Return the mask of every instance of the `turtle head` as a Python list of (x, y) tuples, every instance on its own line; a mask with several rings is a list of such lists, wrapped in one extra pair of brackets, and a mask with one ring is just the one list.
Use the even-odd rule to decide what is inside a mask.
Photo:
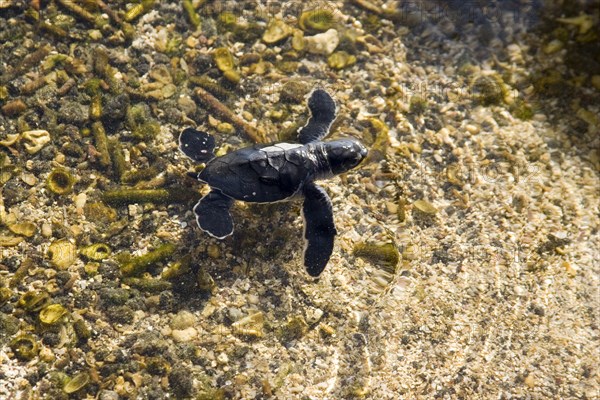
[(362, 143), (354, 139), (343, 139), (324, 143), (325, 147), (325, 152), (332, 173), (335, 175), (343, 173), (355, 167), (367, 156), (368, 150)]

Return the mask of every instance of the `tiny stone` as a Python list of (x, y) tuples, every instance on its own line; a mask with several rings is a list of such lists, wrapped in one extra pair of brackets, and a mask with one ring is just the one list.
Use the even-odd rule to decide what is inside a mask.
[(471, 134), (476, 134), (479, 132), (479, 128), (475, 125), (471, 124), (467, 124), (466, 126), (465, 124), (465, 130)]
[(315, 324), (320, 321), (320, 320), (324, 314), (324, 312), (320, 309), (311, 309), (307, 311), (306, 315), (306, 319), (309, 324)]
[(325, 55), (330, 55), (335, 49), (339, 43), (339, 37), (338, 32), (334, 29), (329, 29), (328, 31), (313, 36), (305, 37), (304, 40), (306, 49), (309, 53)]
[(177, 90), (176, 86), (173, 84), (166, 84), (161, 90), (163, 97), (166, 98), (172, 97), (176, 92)]
[(26, 184), (30, 186), (34, 186), (37, 182), (37, 177), (36, 179), (35, 175), (26, 173), (21, 176), (21, 178)]
[(179, 97), (178, 102), (178, 108), (187, 115), (190, 115), (196, 112), (197, 108), (196, 104), (191, 97), (190, 97), (186, 95), (183, 95)]
[(213, 244), (212, 244), (207, 247), (207, 253), (211, 258), (216, 259), (220, 257), (220, 250), (218, 246)]
[(95, 29), (93, 30), (88, 31), (88, 36), (89, 34), (90, 39), (95, 40), (97, 41), (102, 39), (102, 34), (100, 30)]
[(235, 129), (232, 124), (225, 122), (221, 122), (217, 124), (216, 128), (218, 132), (228, 134), (233, 134), (235, 131)]
[(188, 342), (196, 338), (197, 336), (197, 330), (192, 327), (188, 327), (190, 328), (182, 329), (183, 330), (174, 329), (171, 334), (173, 338), (174, 341), (179, 343)]
[(525, 376), (524, 382), (529, 388), (533, 388), (535, 385), (535, 380), (532, 374), (528, 374), (526, 378)]
[(43, 223), (41, 227), (41, 235), (44, 237), (48, 238), (52, 236), (52, 227), (50, 223)]
[(100, 394), (98, 398), (100, 400), (117, 400), (119, 399), (119, 395), (116, 391), (108, 390), (103, 390)]
[(220, 353), (217, 357), (217, 362), (220, 364), (224, 365), (228, 363), (229, 361), (227, 354), (223, 353)]
[(135, 204), (131, 204), (129, 205), (128, 206), (128, 212), (131, 217), (133, 217), (142, 213), (141, 207), (139, 205)]
[(40, 351), (39, 355), (40, 359), (41, 360), (45, 362), (50, 362), (54, 361), (55, 357), (53, 351), (48, 347), (43, 347)]
[(171, 323), (172, 329), (177, 329), (181, 330), (186, 328), (191, 327), (196, 323), (196, 319), (194, 315), (190, 312), (186, 310), (182, 310), (175, 315)]
[(416, 209), (426, 214), (428, 214), (432, 215), (436, 213), (437, 213), (437, 209), (429, 202), (425, 200), (421, 199), (414, 202), (413, 205)]

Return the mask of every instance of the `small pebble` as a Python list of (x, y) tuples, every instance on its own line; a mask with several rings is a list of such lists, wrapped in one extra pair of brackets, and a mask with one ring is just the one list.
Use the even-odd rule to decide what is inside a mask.
[(466, 126), (465, 124), (465, 130), (471, 134), (477, 134), (479, 131), (479, 127), (478, 127), (475, 125), (471, 124), (467, 124)]
[(50, 223), (43, 223), (41, 227), (41, 233), (43, 237), (48, 238), (52, 236), (52, 227)]
[(526, 378), (525, 376), (524, 383), (530, 388), (534, 388), (535, 386), (535, 380), (532, 374), (528, 374)]
[(220, 364), (224, 365), (228, 363), (229, 361), (227, 354), (223, 353), (220, 353), (217, 357), (217, 362)]
[(313, 36), (309, 36), (304, 38), (305, 47), (308, 52), (313, 54), (328, 55), (332, 54), (334, 50), (335, 50), (339, 43), (339, 37), (338, 32), (334, 29), (329, 29), (328, 31)]
[(171, 328), (175, 330), (176, 329), (182, 330), (195, 325), (196, 321), (194, 314), (186, 310), (182, 310), (175, 315), (171, 323)]
[(180, 343), (188, 342), (195, 339), (197, 336), (197, 331), (194, 327), (190, 327), (185, 329), (180, 330), (178, 329), (174, 329), (171, 333), (172, 337), (175, 342)]
[(129, 216), (134, 217), (138, 215), (141, 215), (143, 211), (142, 211), (141, 207), (137, 204), (131, 204), (129, 205), (128, 206), (128, 210)]
[(26, 183), (27, 185), (32, 186), (33, 186), (37, 183), (38, 179), (32, 174), (26, 173), (21, 176), (22, 181)]
[(218, 259), (220, 256), (220, 248), (216, 245), (212, 244), (207, 246), (207, 253), (209, 256), (210, 257), (214, 259)]

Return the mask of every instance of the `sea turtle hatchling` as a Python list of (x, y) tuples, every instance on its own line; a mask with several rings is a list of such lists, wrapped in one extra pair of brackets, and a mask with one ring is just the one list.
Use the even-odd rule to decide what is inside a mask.
[(195, 178), (209, 185), (212, 190), (193, 207), (199, 227), (213, 237), (223, 239), (233, 233), (233, 221), (229, 210), (235, 200), (259, 203), (269, 203), (303, 197), (304, 237), (306, 241), (304, 252), (304, 262), (307, 272), (312, 276), (319, 276), (324, 269), (332, 253), (334, 238), (337, 233), (334, 222), (332, 204), (325, 190), (316, 184), (315, 180), (328, 178), (345, 172), (357, 166), (367, 156), (367, 149), (356, 139), (343, 139), (326, 142), (321, 141), (328, 133), (337, 111), (335, 102), (324, 89), (315, 89), (309, 96), (308, 104), (311, 114), (307, 124), (299, 130), (298, 143), (282, 143), (259, 144), (240, 149), (219, 157), (214, 155), (215, 139), (207, 133), (191, 128), (183, 130), (179, 138), (179, 148), (187, 156), (198, 163), (207, 163), (201, 173), (189, 173)]

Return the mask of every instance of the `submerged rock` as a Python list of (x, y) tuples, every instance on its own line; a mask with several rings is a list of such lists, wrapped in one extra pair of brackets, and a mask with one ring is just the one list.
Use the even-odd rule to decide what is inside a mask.
[(334, 50), (335, 50), (339, 43), (339, 35), (336, 29), (330, 29), (325, 32), (304, 38), (305, 48), (308, 52), (313, 54), (328, 55), (332, 54)]

